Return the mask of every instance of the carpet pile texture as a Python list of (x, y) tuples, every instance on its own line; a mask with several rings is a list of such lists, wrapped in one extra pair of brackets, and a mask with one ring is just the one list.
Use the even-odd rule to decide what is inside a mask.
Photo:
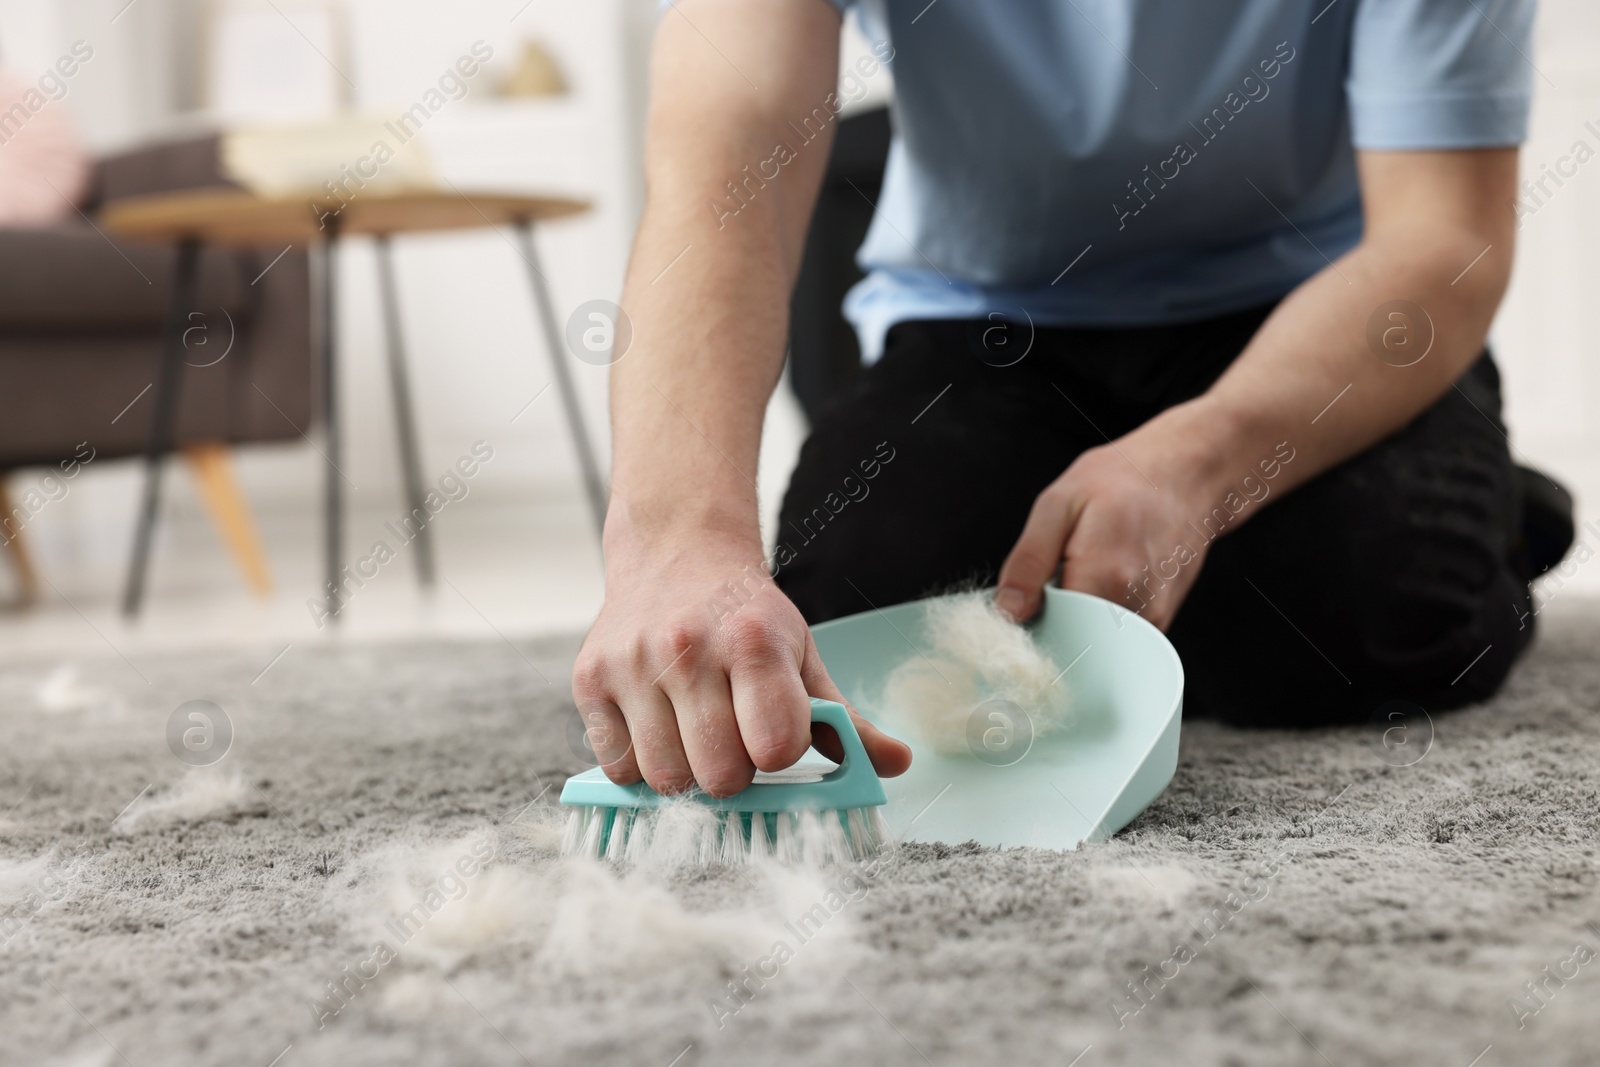
[[(567, 684), (577, 640), (294, 647), (261, 673), (277, 651), (77, 659), (75, 676), (35, 662), (0, 665), (0, 1063), (97, 1065), (633, 1064), (1067, 1064), (1476, 1065), (1593, 1063), (1600, 992), (1600, 881), (1600, 604), (1570, 604), (1543, 632), (1498, 699), (1461, 712), (1306, 733), (1252, 732), (1186, 722), (1177, 777), (1156, 804), (1115, 839), (1068, 854), (913, 844), (866, 868), (617, 872), (555, 859), (553, 799), (566, 775), (581, 769)], [(204, 763), (231, 726), (227, 755)]]

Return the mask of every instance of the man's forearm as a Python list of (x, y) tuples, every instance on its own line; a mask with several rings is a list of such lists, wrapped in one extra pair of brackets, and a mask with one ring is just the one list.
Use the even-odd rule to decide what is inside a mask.
[(1273, 488), (1281, 492), (1311, 479), (1397, 431), (1437, 400), (1477, 358), (1506, 285), (1512, 259), (1514, 230), (1503, 204), (1490, 213), (1470, 212), (1456, 218), (1381, 219), (1359, 246), (1299, 287), (1274, 311), (1241, 355), (1206, 394), (1159, 417), (1174, 442), (1193, 441), (1183, 475), (1209, 487), (1210, 496), (1237, 490), (1245, 475), (1260, 477), (1259, 463), (1272, 460), (1283, 442), (1293, 449), (1294, 462), (1276, 467)]
[[(634, 527), (711, 524), (736, 535), (756, 537), (756, 467), (764, 408), (782, 367), (787, 304), (786, 279), (776, 273), (776, 256), (756, 250), (765, 229), (754, 222), (741, 234), (709, 234), (681, 219), (646, 219), (640, 228), (623, 300), (634, 330), (633, 353), (614, 367), (611, 390), (614, 455), (612, 499), (608, 535)], [(727, 248), (714, 247), (718, 237), (728, 237)], [(681, 252), (680, 263), (665, 267)], [(697, 263), (682, 262), (699, 253)], [(666, 267), (666, 277), (651, 277)]]
[[(798, 761), (812, 742), (842, 760), (831, 734), (812, 738), (811, 699), (847, 700), (829, 677), (803, 615), (763, 573), (755, 478), (764, 410), (783, 363), (789, 295), (833, 133), (840, 17), (834, 6), (814, 0), (678, 0), (663, 9), (653, 56), (652, 106), (646, 145), (647, 202), (626, 281), (623, 304), (633, 323), (633, 344), (613, 372), (614, 482), (605, 531), (606, 594), (573, 669), (573, 697), (606, 775), (621, 785), (643, 780), (661, 794), (699, 787), (712, 796), (729, 797), (749, 786), (757, 770), (778, 771)], [(878, 775), (903, 773), (912, 753), (852, 711), (853, 723)]]
[[(777, 9), (713, 0), (663, 12), (655, 56), (653, 106), (646, 163), (649, 192), (626, 280), (623, 305), (633, 328), (632, 350), (612, 371), (614, 470), (608, 550), (616, 543), (675, 529), (719, 531), (760, 549), (755, 480), (763, 416), (784, 360), (789, 296), (832, 135), (831, 124), (774, 172), (774, 144), (795, 139), (785, 125), (823, 102), (835, 85), (838, 17), (823, 4), (795, 4), (786, 21), (772, 17)], [(715, 23), (726, 48), (739, 41), (738, 51), (724, 56), (699, 34), (691, 18)], [(760, 89), (745, 81), (738, 67), (761, 73)], [(779, 62), (779, 51), (809, 57), (805, 62)]]

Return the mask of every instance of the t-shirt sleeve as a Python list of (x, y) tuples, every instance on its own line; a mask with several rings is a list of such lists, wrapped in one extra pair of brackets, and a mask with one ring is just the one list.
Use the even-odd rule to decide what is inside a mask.
[(1355, 146), (1359, 149), (1449, 149), (1516, 145), (1526, 138), (1533, 72), (1531, 36), (1536, 0), (1360, 0), (1353, 24), (1347, 90)]

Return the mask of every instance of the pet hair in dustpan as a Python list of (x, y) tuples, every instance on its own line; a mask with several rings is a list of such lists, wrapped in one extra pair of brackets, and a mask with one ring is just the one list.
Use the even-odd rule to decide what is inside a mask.
[(1060, 683), (1061, 669), (1032, 639), (1025, 628), (1013, 622), (994, 605), (991, 593), (979, 590), (930, 600), (925, 604), (924, 631), (928, 655), (915, 654), (894, 667), (886, 680), (883, 703), (897, 724), (940, 753), (965, 754), (969, 752), (969, 724), (974, 712), (988, 701), (1005, 699), (1028, 714), (1035, 738), (1057, 730), (1069, 723), (1073, 708), (1066, 687)]

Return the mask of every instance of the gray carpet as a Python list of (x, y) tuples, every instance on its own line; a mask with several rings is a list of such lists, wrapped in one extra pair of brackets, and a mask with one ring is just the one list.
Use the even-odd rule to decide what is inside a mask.
[[(276, 651), (121, 659), (86, 649), (78, 682), (39, 687), (53, 664), (0, 665), (0, 1057), (6, 1064), (610, 1064), (1035, 1064), (1581, 1064), (1593, 1063), (1600, 989), (1600, 912), (1594, 845), (1600, 810), (1600, 605), (1565, 604), (1497, 701), (1435, 719), (1431, 749), (1418, 761), (1426, 727), (1413, 723), (1410, 749), (1383, 748), (1378, 727), (1291, 735), (1186, 724), (1178, 777), (1157, 804), (1115, 840), (1068, 854), (912, 845), (873, 870), (762, 878), (720, 871), (617, 879), (551, 859), (540, 791), (579, 766), (568, 749), (566, 679), (576, 642), (295, 647), (252, 683)], [(216, 767), (192, 771), (168, 751), (168, 714), (195, 697), (223, 706), (237, 735)], [(372, 951), (430, 883), (446, 891), (389, 960)], [(753, 974), (770, 977), (747, 1002), (730, 998), (726, 982)], [(326, 983), (343, 980), (350, 992), (341, 1005)], [(495, 856), (480, 870), (472, 849)]]

